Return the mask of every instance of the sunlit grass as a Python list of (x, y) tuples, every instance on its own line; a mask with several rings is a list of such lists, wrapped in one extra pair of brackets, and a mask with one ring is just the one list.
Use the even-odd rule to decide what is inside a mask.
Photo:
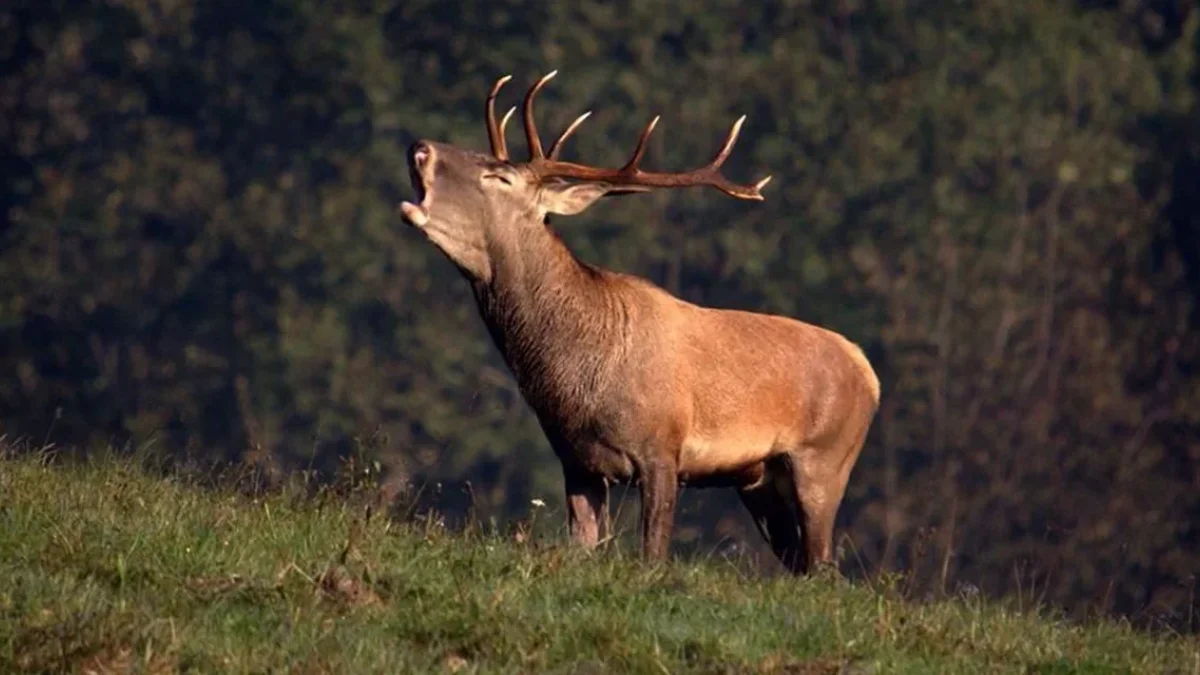
[(50, 462), (35, 455), (0, 460), (0, 671), (199, 672), (746, 672), (1163, 672), (1200, 673), (1200, 647), (1194, 638), (1140, 633), (1119, 622), (1071, 624), (970, 599), (921, 604), (903, 601), (896, 592), (829, 579), (750, 578), (718, 560), (650, 566), (616, 549), (587, 556), (556, 538), (517, 541), (498, 533), (451, 534), (429, 521), (398, 523), (376, 514), (367, 519), (364, 500), (295, 488), (253, 497), (230, 489), (202, 489), (181, 478), (164, 478), (133, 460), (108, 458), (81, 464)]

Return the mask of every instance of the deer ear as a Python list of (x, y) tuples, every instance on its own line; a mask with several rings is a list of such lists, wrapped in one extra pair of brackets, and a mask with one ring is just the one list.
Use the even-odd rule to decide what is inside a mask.
[(597, 182), (571, 183), (562, 182), (554, 182), (543, 185), (540, 195), (541, 204), (546, 212), (561, 215), (574, 215), (580, 213), (590, 207), (599, 199), (607, 194), (613, 188), (609, 184)]
[(580, 213), (590, 207), (601, 197), (649, 192), (649, 188), (638, 186), (614, 186), (607, 183), (597, 182), (569, 183), (562, 180), (544, 185), (541, 192), (541, 203), (546, 212), (561, 215), (574, 215)]

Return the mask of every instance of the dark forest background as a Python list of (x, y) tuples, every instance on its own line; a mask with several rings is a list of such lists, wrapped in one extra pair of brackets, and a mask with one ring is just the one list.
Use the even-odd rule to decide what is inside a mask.
[[(403, 152), (419, 136), (485, 149), (482, 101), (496, 76), (514, 73), (501, 110), (551, 68), (561, 72), (541, 97), (540, 118), (550, 137), (584, 109), (596, 111), (566, 150), (570, 157), (613, 166), (623, 162), (648, 118), (663, 114), (645, 165), (679, 169), (706, 162), (737, 115), (750, 115), (726, 173), (739, 180), (775, 175), (761, 205), (695, 189), (616, 200), (554, 225), (583, 260), (642, 275), (693, 302), (791, 315), (838, 330), (865, 347), (883, 380), (884, 402), (839, 518), (847, 574), (907, 571), (918, 594), (976, 587), (990, 594), (1029, 594), (1078, 612), (1105, 611), (1192, 625), (1200, 558), (1200, 18), (1195, 1), (799, 0), (640, 2), (489, 0), (6, 0), (0, 20), (0, 435), (81, 448), (152, 447), (179, 457), (251, 464), (281, 476), (370, 448), (392, 485), (441, 483), (448, 495), (469, 479), (480, 514), (502, 520), (526, 513), (534, 497), (561, 508), (559, 467), (497, 354), (456, 269), (396, 216), (397, 201), (411, 194)], [(697, 550), (757, 536), (732, 494), (689, 492), (676, 541)]]

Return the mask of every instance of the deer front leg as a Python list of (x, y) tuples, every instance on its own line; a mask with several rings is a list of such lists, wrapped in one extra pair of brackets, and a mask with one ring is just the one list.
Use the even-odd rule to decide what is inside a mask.
[(572, 539), (590, 549), (594, 547), (608, 534), (608, 511), (607, 506), (608, 488), (606, 480), (601, 476), (590, 475), (582, 472), (568, 470), (564, 472), (569, 523)]
[(678, 480), (674, 466), (655, 463), (644, 468), (640, 483), (642, 515), (643, 543), (643, 554), (647, 560), (662, 560), (667, 557), (673, 526), (674, 513), (678, 491)]

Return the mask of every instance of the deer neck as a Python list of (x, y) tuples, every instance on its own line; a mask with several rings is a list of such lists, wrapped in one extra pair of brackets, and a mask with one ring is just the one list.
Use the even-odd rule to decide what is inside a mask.
[(491, 279), (474, 283), (475, 295), (483, 318), (491, 334), (522, 389), (537, 408), (537, 399), (554, 398), (564, 387), (597, 386), (625, 338), (622, 303), (619, 295), (613, 293), (604, 273), (579, 261), (548, 226), (538, 226), (520, 237), (493, 243), (490, 248)]

